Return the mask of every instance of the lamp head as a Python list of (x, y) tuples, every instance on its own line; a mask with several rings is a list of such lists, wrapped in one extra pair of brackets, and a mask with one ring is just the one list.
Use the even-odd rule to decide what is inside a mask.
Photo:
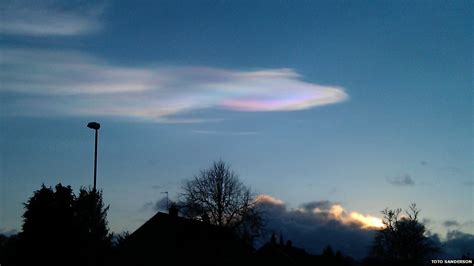
[(100, 129), (100, 124), (96, 122), (89, 122), (87, 126), (89, 128), (96, 130)]

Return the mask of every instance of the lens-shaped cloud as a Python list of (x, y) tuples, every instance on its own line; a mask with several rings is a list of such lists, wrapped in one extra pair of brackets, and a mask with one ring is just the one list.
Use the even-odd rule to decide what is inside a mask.
[(239, 111), (263, 112), (274, 111), (296, 111), (341, 102), (349, 97), (341, 87), (325, 86), (303, 81), (300, 75), (291, 69), (263, 69), (247, 71), (205, 67), (127, 66), (113, 65), (99, 58), (77, 52), (21, 49), (2, 49), (1, 66), (4, 71), (0, 74), (1, 83), (0, 92), (14, 98), (9, 104), (22, 105), (7, 108), (7, 113), (21, 110), (25, 113), (42, 113), (46, 115), (64, 114), (79, 115), (96, 115), (130, 117), (161, 122), (172, 121), (173, 116), (195, 110), (212, 108)]

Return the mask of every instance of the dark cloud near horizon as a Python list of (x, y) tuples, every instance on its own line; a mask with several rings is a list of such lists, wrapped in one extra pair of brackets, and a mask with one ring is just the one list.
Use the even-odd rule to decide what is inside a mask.
[(452, 230), (447, 233), (447, 240), (442, 242), (438, 240), (440, 238), (436, 235), (432, 238), (437, 240), (438, 244), (442, 247), (442, 251), (440, 255), (443, 258), (461, 258), (461, 256), (469, 254), (474, 254), (474, 235), (462, 232), (458, 230)]
[(19, 232), (18, 230), (14, 229), (0, 228), (0, 235), (3, 235), (8, 237), (16, 234)]
[(332, 202), (325, 200), (323, 201), (314, 201), (306, 203), (300, 205), (301, 207), (302, 208), (307, 211), (311, 211), (316, 208), (318, 208), (324, 210), (329, 210), (333, 204), (339, 204), (337, 203)]
[(423, 218), (421, 222), (426, 226), (432, 223), (434, 222), (430, 219), (428, 218)]
[(155, 211), (168, 211), (168, 203), (169, 199), (167, 197), (163, 197), (155, 202), (154, 206), (153, 206)]
[[(338, 220), (331, 219), (324, 210), (328, 210), (337, 203), (329, 201), (317, 201), (305, 203), (300, 205), (300, 209), (290, 209), (283, 203), (267, 201), (259, 203), (258, 208), (262, 211), (265, 221), (267, 230), (266, 239), (263, 240), (267, 242), (271, 233), (279, 234), (282, 233), (285, 241), (290, 239), (296, 247), (300, 247), (312, 254), (320, 254), (325, 247), (329, 245), (335, 250), (340, 250), (344, 255), (348, 255), (357, 259), (361, 259), (367, 256), (373, 241), (376, 231), (370, 230), (362, 229), (355, 224), (345, 224)], [(437, 243), (441, 248), (441, 252), (437, 254), (437, 258), (459, 258), (467, 253), (474, 254), (474, 235), (462, 232), (458, 230), (448, 231), (447, 238), (445, 241), (441, 241), (438, 234), (434, 234), (429, 236), (433, 242)], [(447, 220), (444, 224), (464, 226), (472, 221), (461, 224), (454, 220)], [(425, 226), (433, 222), (431, 219), (425, 218), (421, 221)], [(324, 212), (318, 213), (313, 213), (314, 208), (319, 208)]]
[(474, 226), (474, 220), (470, 220), (466, 221), (466, 222), (461, 225), (463, 226)]
[[(354, 224), (344, 224), (338, 220), (330, 219), (325, 212), (316, 214), (310, 211), (302, 211), (289, 209), (283, 204), (278, 205), (270, 202), (261, 202), (258, 207), (262, 212), (265, 220), (268, 236), (272, 233), (282, 233), (285, 241), (290, 239), (295, 246), (303, 248), (310, 253), (319, 255), (328, 244), (335, 250), (340, 250), (343, 254), (351, 256), (355, 258), (362, 258), (366, 256), (369, 250), (375, 231), (371, 230), (365, 230)], [(328, 201), (315, 201), (302, 204), (301, 206), (303, 210), (311, 210), (315, 208), (319, 208), (323, 210), (327, 210), (336, 203)]]
[(456, 227), (460, 226), (460, 223), (455, 220), (445, 220), (447, 221), (443, 222), (443, 225), (446, 227)]
[(143, 207), (142, 205), (142, 210), (145, 211), (156, 211), (154, 212), (163, 211), (161, 212), (165, 211), (166, 212), (168, 208), (167, 205), (168, 205), (168, 201), (167, 197), (163, 197), (155, 202), (151, 201), (144, 203)]
[(469, 220), (462, 222), (452, 219), (450, 220), (445, 220), (442, 224), (443, 226), (448, 228), (453, 227), (457, 227), (458, 230), (462, 228), (470, 227), (474, 227), (474, 222), (473, 220)]
[(397, 177), (391, 178), (387, 178), (387, 181), (391, 184), (397, 186), (411, 186), (415, 185), (415, 182), (410, 174), (405, 174), (405, 175)]

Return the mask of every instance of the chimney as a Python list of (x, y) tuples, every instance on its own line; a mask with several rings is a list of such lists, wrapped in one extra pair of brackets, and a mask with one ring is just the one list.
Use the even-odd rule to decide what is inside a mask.
[(276, 240), (275, 233), (272, 233), (271, 239), (270, 242), (272, 245), (276, 245)]
[(176, 204), (171, 204), (171, 206), (169, 208), (169, 215), (172, 217), (178, 217), (178, 206), (177, 208)]

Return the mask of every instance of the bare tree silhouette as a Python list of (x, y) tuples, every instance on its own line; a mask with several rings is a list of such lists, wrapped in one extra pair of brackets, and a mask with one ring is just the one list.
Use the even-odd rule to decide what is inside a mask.
[(384, 228), (379, 230), (375, 236), (370, 256), (374, 263), (386, 265), (425, 265), (429, 256), (437, 252), (439, 248), (431, 241), (427, 234), (425, 226), (418, 220), (420, 211), (415, 204), (411, 204), (403, 216), (401, 215), (402, 211), (401, 209), (392, 210), (388, 209), (382, 210), (383, 217)]
[(235, 172), (230, 169), (230, 166), (221, 160), (214, 162), (211, 167), (202, 171), (184, 184), (183, 189), (181, 206), (183, 214), (188, 217), (210, 223), (215, 225), (234, 229), (242, 236), (251, 239), (257, 235), (263, 224), (260, 213), (255, 209), (256, 201), (249, 188), (242, 183)]

